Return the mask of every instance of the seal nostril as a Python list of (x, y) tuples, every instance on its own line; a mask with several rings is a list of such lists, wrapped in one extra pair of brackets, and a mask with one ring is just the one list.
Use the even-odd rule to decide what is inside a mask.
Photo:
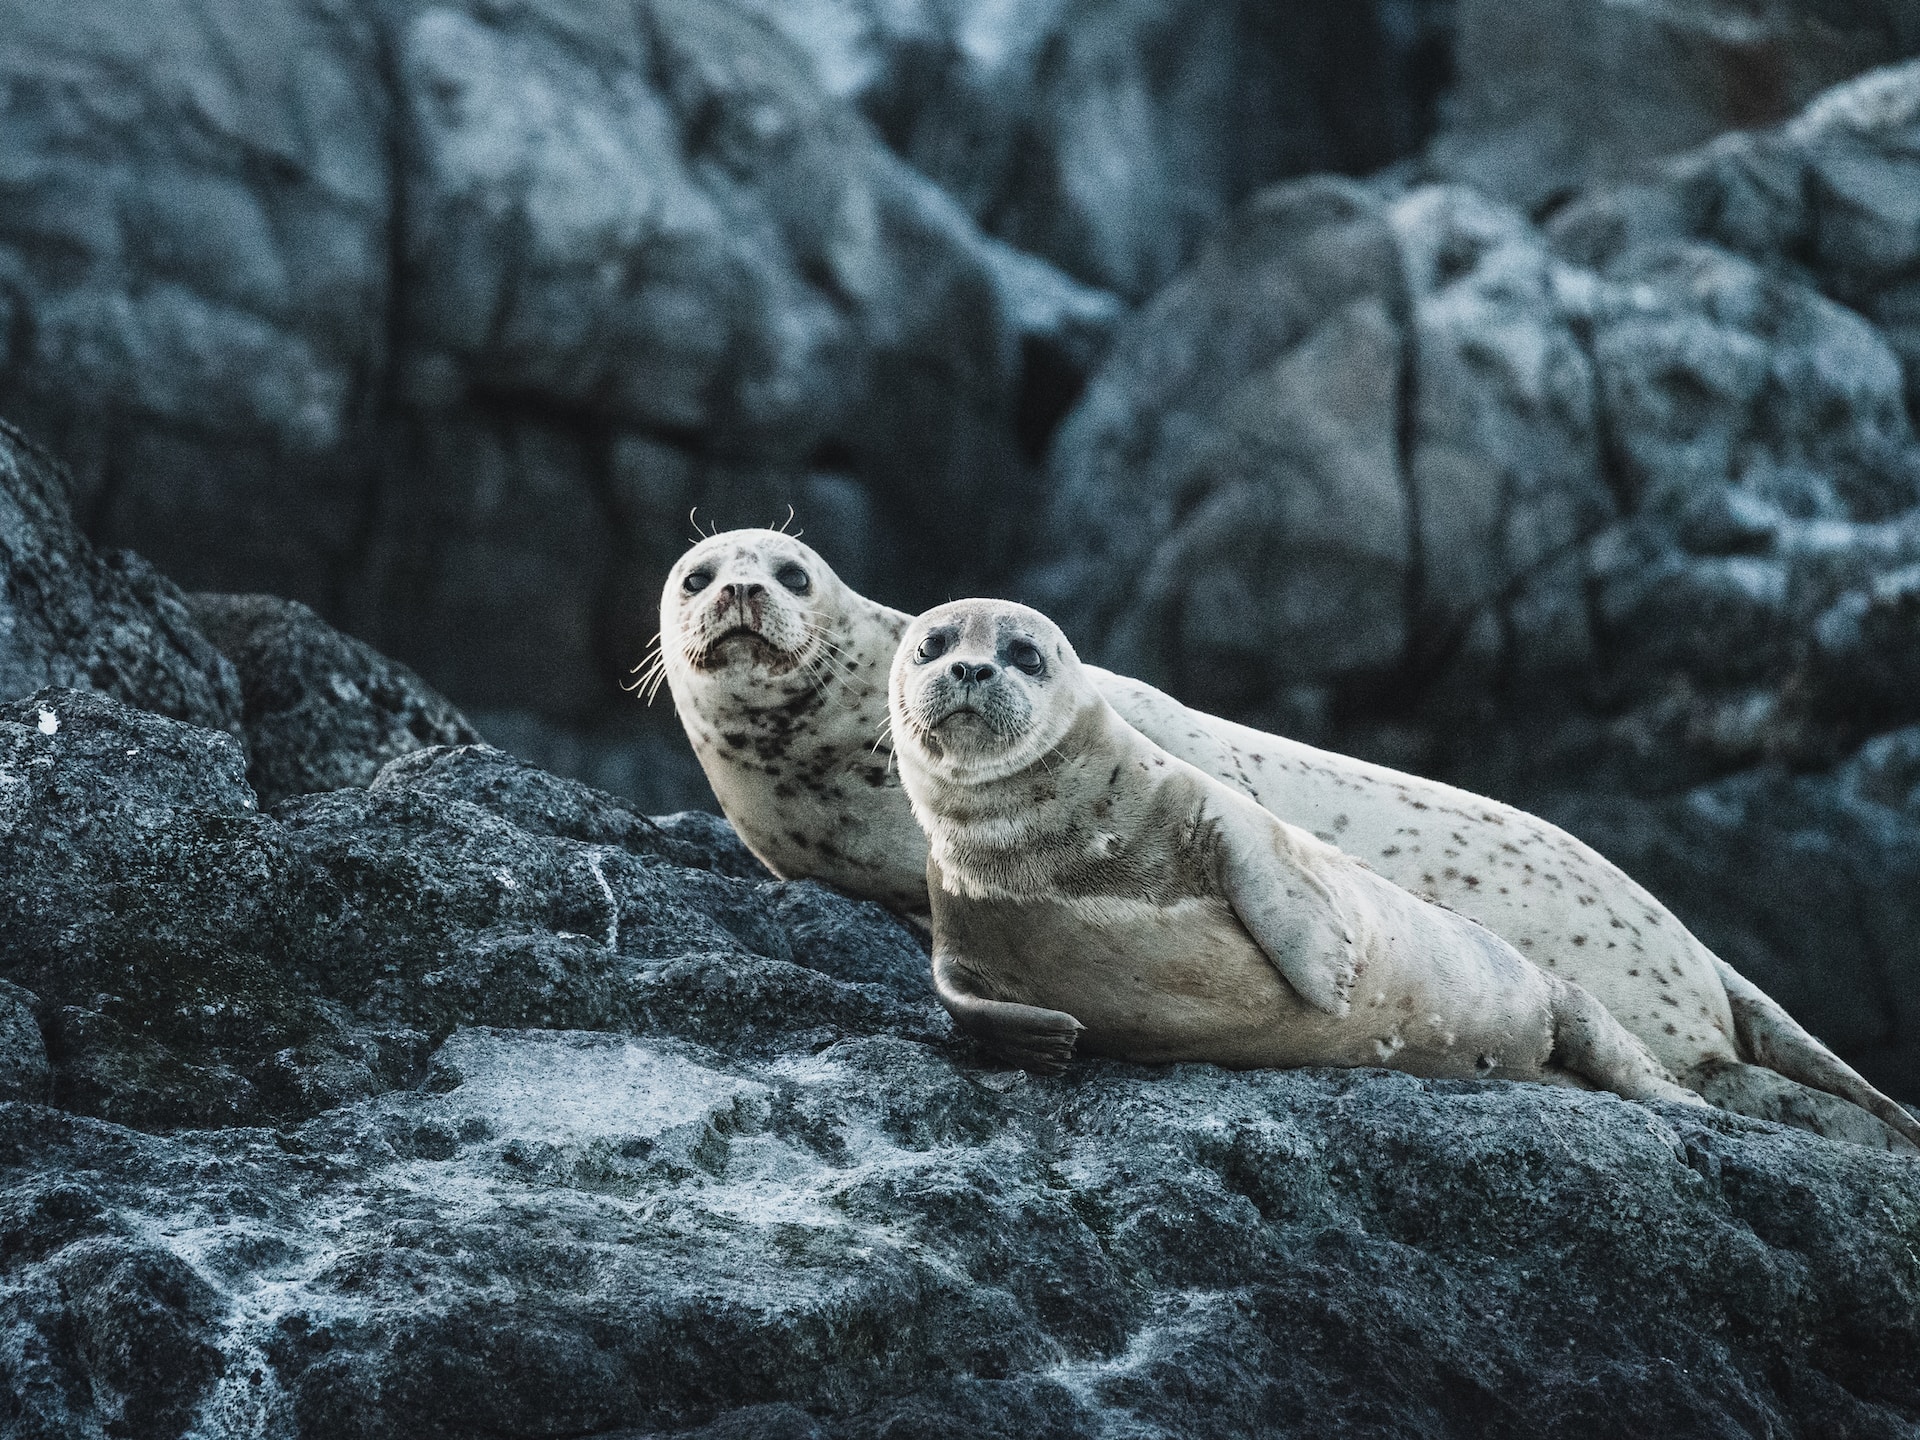
[(956, 661), (950, 667), (950, 673), (955, 680), (966, 681), (969, 677), (968, 667), (964, 663)]
[(991, 679), (995, 673), (995, 668), (991, 665), (981, 665), (975, 671), (973, 677), (977, 682), (983, 683)]
[(765, 593), (765, 585), (758, 583), (751, 583), (746, 588), (746, 595), (749, 599), (756, 598)]

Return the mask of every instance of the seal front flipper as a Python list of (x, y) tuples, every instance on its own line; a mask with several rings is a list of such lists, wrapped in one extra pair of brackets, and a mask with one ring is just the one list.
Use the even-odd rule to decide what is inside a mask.
[(1339, 854), (1236, 794), (1221, 794), (1213, 817), (1218, 841), (1216, 876), (1224, 895), (1245, 928), (1287, 982), (1308, 1004), (1330, 1015), (1345, 1016), (1350, 1010), (1349, 996), (1359, 972), (1355, 928), (1335, 894), (1330, 860)]
[(1064, 1070), (1083, 1026), (1070, 1014), (1023, 1004), (990, 999), (977, 993), (965, 968), (950, 951), (936, 945), (932, 968), (935, 992), (957, 1027), (1005, 1061), (1038, 1074), (1058, 1074)]

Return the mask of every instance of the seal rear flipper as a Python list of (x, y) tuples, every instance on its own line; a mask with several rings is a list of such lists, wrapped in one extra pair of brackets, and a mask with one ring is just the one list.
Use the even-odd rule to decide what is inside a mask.
[(1878, 1119), (1916, 1148), (1920, 1148), (1920, 1120), (1873, 1086), (1794, 1020), (1776, 1001), (1716, 955), (1713, 964), (1725, 988), (1733, 1014), (1737, 1041), (1744, 1059), (1809, 1088), (1848, 1101)]
[(999, 1058), (1026, 1070), (1045, 1075), (1062, 1073), (1070, 1059), (1083, 1026), (1068, 1013), (1017, 1003), (990, 999), (978, 994), (950, 953), (937, 951), (932, 966), (936, 994), (956, 1025)]
[(1700, 1096), (1681, 1086), (1635, 1036), (1626, 1030), (1585, 987), (1546, 975), (1552, 994), (1552, 1049), (1548, 1063), (1564, 1069), (1629, 1100), (1662, 1100), (1698, 1106), (1707, 1104)]

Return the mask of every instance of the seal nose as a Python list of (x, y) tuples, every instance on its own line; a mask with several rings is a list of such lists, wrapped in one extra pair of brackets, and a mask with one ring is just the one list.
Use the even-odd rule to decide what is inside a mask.
[(731, 582), (721, 587), (718, 597), (719, 603), (723, 606), (741, 600), (753, 600), (764, 594), (766, 587), (759, 582), (741, 583)]
[(962, 661), (955, 661), (948, 669), (953, 678), (964, 683), (983, 683), (991, 679), (996, 672), (996, 667), (991, 664), (970, 665)]

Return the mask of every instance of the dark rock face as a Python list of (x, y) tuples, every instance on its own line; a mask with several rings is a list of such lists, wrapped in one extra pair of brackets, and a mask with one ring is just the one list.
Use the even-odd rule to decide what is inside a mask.
[(852, 107), (823, 91), (805, 56), (756, 18), (718, 0), (663, 0), (643, 6), (338, 4), (325, 0), (57, 7), (8, 4), (0, 148), (19, 157), (0, 224), (0, 403), (74, 461), (95, 537), (136, 544), (169, 572), (201, 587), (289, 594), (412, 663), (475, 709), (524, 707), (575, 720), (619, 700), (613, 685), (652, 635), (657, 585), (699, 504), (708, 523), (772, 523), (793, 501), (850, 576), (930, 587), (928, 516), (966, 529), (982, 566), (1008, 551), (1004, 502), (1030, 473), (1020, 431), (1026, 371), (1037, 365), (1038, 442), (1111, 328), (1117, 302), (986, 236), (950, 198), (891, 153)]
[(50, 684), (98, 689), (140, 707), (210, 728), (238, 730), (241, 696), (233, 668), (196, 627), (177, 588), (140, 558), (126, 551), (97, 553), (72, 522), (67, 477), (59, 464), (15, 429), (0, 420), (0, 696), (20, 696)]
[(12, 1433), (332, 1437), (677, 1433), (703, 1436), (1425, 1434), (1908, 1433), (1920, 1419), (1920, 1209), (1914, 1162), (1744, 1120), (1541, 1087), (1428, 1083), (1377, 1072), (1244, 1073), (1084, 1064), (1057, 1082), (983, 1068), (930, 1000), (924, 950), (898, 921), (817, 887), (769, 881), (711, 816), (650, 822), (615, 800), (474, 746), (421, 750), (391, 762), (372, 785), (255, 809), (235, 741), (77, 691), (45, 690), (1, 717), (4, 1005), (32, 1004), (49, 1036), (56, 1106), (0, 1102), (0, 1371)]
[(584, 733), (625, 707), (614, 686), (653, 634), (656, 589), (701, 507), (701, 525), (771, 524), (791, 505), (843, 575), (906, 606), (995, 587), (1027, 544), (1026, 501), (1048, 438), (1099, 359), (1121, 310), (1170, 278), (1221, 214), (1262, 183), (1315, 169), (1367, 170), (1418, 149), (1444, 79), (1452, 0), (1020, 3), (992, 7), (744, 0), (439, 5), (420, 0), (194, 0), (174, 5), (6, 0), (0, 150), (15, 156), (0, 217), (0, 407), (69, 459), (80, 476), (86, 529), (105, 545), (132, 545), (190, 588), (286, 594), (413, 666), (472, 714), (522, 711)]
[[(1569, 206), (1545, 234), (1519, 213), (1464, 189), (1306, 181), (1261, 195), (1215, 238), (1197, 264), (1131, 321), (1054, 446), (1053, 552), (1027, 576), (1028, 591), (1096, 659), (1267, 727), (1429, 772), (1528, 806), (1563, 811), (1745, 970), (1804, 1001), (1800, 1016), (1896, 1093), (1920, 1093), (1920, 1040), (1901, 998), (1915, 988), (1915, 891), (1894, 882), (1919, 831), (1902, 795), (1859, 820), (1843, 762), (1870, 739), (1920, 722), (1920, 468), (1900, 307), (1920, 232), (1900, 222), (1920, 106), (1920, 67), (1904, 66), (1852, 81), (1777, 131), (1729, 138)], [(1844, 944), (1808, 896), (1877, 896)], [(1660, 818), (1720, 813), (1725, 778), (1745, 772), (1734, 833)], [(1759, 920), (1753, 880), (1783, 865), (1776, 910)], [(1648, 850), (1636, 837), (1647, 826), (1669, 837)]]
[(1390, 0), (1386, 3), (1207, 4), (1098, 0), (1066, 5), (1024, 0), (991, 9), (851, 0), (752, 0), (752, 6), (809, 53), (825, 88), (855, 100), (896, 151), (958, 201), (990, 232), (1094, 285), (1141, 301), (1172, 277), (1219, 218), (1253, 190), (1280, 177), (1323, 171), (1365, 173), (1413, 152), (1431, 129), (1440, 89), (1448, 79), (1453, 0)]
[(1653, 159), (1692, 148), (1724, 132), (1774, 124), (1792, 115), (1821, 91), (1866, 70), (1920, 53), (1920, 15), (1900, 0), (1767, 0), (1755, 4), (1724, 0), (1584, 1), (1546, 8), (1518, 0), (1461, 0), (1456, 19), (1455, 67), (1458, 83), (1449, 99), (1448, 122), (1425, 158), (1437, 174), (1478, 188), (1530, 211), (1559, 203), (1590, 183), (1629, 174)]
[(481, 738), (469, 722), (446, 700), (405, 667), (324, 624), (307, 606), (273, 596), (200, 593), (187, 597), (188, 607), (198, 625), (234, 666), (241, 684), (249, 782), (262, 804), (271, 805), (295, 795), (369, 785), (385, 762), (426, 746), (474, 744)]

